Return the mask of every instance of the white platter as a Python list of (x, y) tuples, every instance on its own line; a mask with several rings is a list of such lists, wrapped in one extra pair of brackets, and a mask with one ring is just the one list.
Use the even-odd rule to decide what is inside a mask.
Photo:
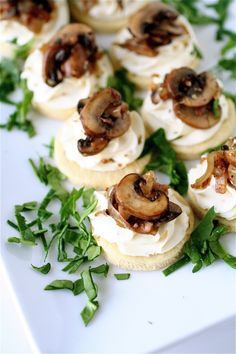
[[(191, 265), (186, 266), (166, 279), (161, 272), (150, 272), (144, 273), (132, 272), (130, 280), (122, 282), (116, 281), (112, 275), (118, 270), (111, 267), (110, 275), (105, 282), (98, 279), (100, 308), (93, 322), (86, 329), (80, 318), (80, 313), (87, 299), (82, 295), (75, 297), (66, 291), (50, 292), (43, 291), (44, 285), (57, 278), (77, 279), (78, 275), (70, 276), (60, 271), (62, 265), (52, 261), (53, 269), (47, 276), (34, 272), (29, 264), (42, 264), (40, 249), (23, 247), (6, 243), (8, 236), (15, 236), (14, 230), (8, 227), (5, 221), (12, 218), (14, 205), (33, 200), (41, 200), (48, 190), (36, 180), (27, 158), (48, 154), (43, 144), (50, 142), (61, 122), (52, 121), (35, 115), (35, 123), (38, 134), (35, 138), (29, 140), (24, 133), (1, 131), (1, 245), (2, 261), (16, 297), (36, 346), (41, 353), (89, 353), (101, 352), (106, 353), (155, 352), (163, 347), (234, 315), (236, 294), (235, 271), (221, 262), (217, 262), (211, 266), (195, 274), (191, 274)], [(202, 68), (209, 68), (216, 63), (219, 51), (219, 44), (214, 41), (214, 27), (196, 28), (197, 34), (204, 57)], [(224, 237), (223, 243), (231, 253), (235, 253), (236, 239), (232, 234)], [(110, 40), (105, 36), (100, 36), (99, 41), (104, 47)], [(1, 115), (4, 120), (8, 112), (8, 107), (1, 106)]]

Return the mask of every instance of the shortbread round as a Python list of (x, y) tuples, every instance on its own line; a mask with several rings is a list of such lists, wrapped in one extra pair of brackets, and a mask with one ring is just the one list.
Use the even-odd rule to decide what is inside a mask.
[(142, 173), (146, 165), (150, 160), (150, 155), (146, 155), (143, 157), (134, 161), (122, 169), (120, 169), (113, 171), (108, 171), (104, 172), (85, 169), (81, 166), (79, 166), (76, 162), (72, 161), (67, 158), (59, 137), (58, 135), (55, 140), (55, 144), (54, 155), (55, 161), (59, 169), (62, 173), (66, 175), (71, 182), (76, 185), (83, 185), (87, 187), (92, 187), (98, 189), (104, 189), (119, 182), (124, 176), (130, 173)]
[[(179, 259), (182, 253), (184, 245), (189, 239), (194, 226), (194, 216), (189, 206), (189, 225), (183, 239), (175, 247), (168, 251), (162, 254), (158, 254), (149, 256), (130, 256), (122, 254), (115, 243), (111, 243), (106, 240), (100, 235), (94, 235), (97, 242), (103, 249), (105, 258), (111, 263), (116, 266), (125, 269), (129, 270), (142, 271), (150, 271), (165, 268), (172, 264)], [(188, 206), (186, 200), (176, 192), (174, 190), (174, 194), (177, 200), (178, 200), (183, 204)]]

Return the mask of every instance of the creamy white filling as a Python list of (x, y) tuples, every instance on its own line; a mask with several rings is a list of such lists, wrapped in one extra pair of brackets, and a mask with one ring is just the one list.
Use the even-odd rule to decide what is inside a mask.
[(125, 68), (132, 74), (148, 77), (155, 75), (159, 80), (161, 82), (167, 72), (168, 73), (172, 69), (184, 66), (188, 66), (194, 60), (195, 56), (193, 48), (197, 41), (191, 26), (185, 18), (179, 15), (179, 23), (183, 24), (189, 33), (175, 38), (169, 45), (159, 46), (158, 53), (155, 57), (151, 57), (140, 55), (134, 52), (116, 45), (116, 43), (123, 43), (128, 39), (133, 38), (127, 28), (118, 33), (113, 42), (112, 49), (112, 53), (121, 64)]
[[(207, 210), (214, 206), (216, 213), (220, 216), (228, 220), (236, 219), (236, 191), (232, 186), (227, 185), (226, 193), (222, 194), (215, 191), (215, 187), (216, 183), (214, 176), (212, 176), (210, 184), (206, 188), (202, 189), (195, 189), (190, 186), (191, 191), (197, 204), (202, 208)], [(207, 168), (207, 163), (205, 159), (203, 162), (199, 164), (194, 168), (190, 169), (189, 174), (189, 181), (190, 185), (194, 183), (196, 179), (202, 176), (205, 172)]]
[(85, 139), (86, 137), (83, 127), (81, 123), (79, 114), (75, 113), (72, 118), (65, 122), (61, 129), (60, 136), (60, 141), (63, 147), (65, 153), (68, 160), (73, 161), (83, 168), (93, 170), (105, 172), (106, 171), (112, 171), (124, 168), (126, 166), (136, 160), (140, 155), (143, 149), (145, 138), (145, 133), (142, 119), (138, 113), (134, 111), (130, 112), (131, 125), (127, 132), (120, 137), (112, 139), (105, 148), (104, 150), (97, 154), (92, 156), (84, 156), (77, 150), (77, 143), (79, 139)]
[[(22, 45), (28, 42), (34, 38), (34, 48), (39, 46), (46, 42), (58, 31), (60, 27), (68, 23), (69, 21), (69, 14), (68, 5), (66, 0), (62, 0), (58, 1), (55, 1), (56, 9), (51, 20), (43, 25), (41, 33), (37, 34), (31, 31), (25, 26), (14, 20), (4, 20), (0, 21), (0, 55), (1, 57), (5, 56), (9, 57), (9, 47), (10, 45), (14, 51), (14, 45), (9, 44), (12, 40), (16, 39), (18, 45)], [(4, 44), (8, 42), (8, 47)]]
[[(118, 1), (114, 0), (98, 0), (97, 2), (88, 12), (89, 15), (95, 18), (104, 18), (104, 20), (113, 21), (120, 18), (129, 16), (131, 15), (140, 8), (144, 5), (148, 3), (150, 0), (122, 0), (122, 8), (119, 6)], [(82, 3), (80, 3), (80, 7), (83, 7)]]
[(142, 115), (149, 130), (153, 132), (160, 128), (164, 128), (168, 140), (173, 141), (175, 145), (184, 146), (189, 146), (201, 143), (209, 139), (214, 136), (216, 132), (220, 130), (223, 123), (228, 116), (228, 104), (226, 99), (224, 95), (221, 95), (219, 99), (219, 104), (221, 108), (221, 116), (218, 120), (218, 123), (212, 127), (208, 129), (199, 129), (193, 128), (185, 123), (175, 115), (173, 108), (173, 101), (169, 99), (165, 101), (161, 100), (158, 104), (153, 104), (151, 100), (151, 95), (148, 93), (141, 110)]
[(107, 209), (108, 203), (105, 192), (95, 192), (96, 197), (98, 200), (98, 205), (95, 211), (90, 216), (93, 233), (95, 235), (103, 238), (111, 243), (115, 243), (118, 247), (120, 252), (125, 255), (134, 256), (147, 256), (164, 253), (170, 250), (183, 240), (184, 237), (189, 226), (189, 208), (178, 201), (171, 190), (168, 190), (169, 199), (179, 205), (182, 209), (182, 214), (172, 221), (161, 225), (155, 235), (151, 235), (136, 233), (134, 231), (118, 226), (115, 220), (110, 216), (102, 212)]
[(106, 87), (108, 76), (113, 74), (113, 70), (111, 64), (108, 58), (105, 54), (97, 61), (98, 70), (94, 74), (86, 73), (80, 78), (66, 78), (60, 83), (54, 87), (51, 87), (45, 83), (42, 73), (43, 61), (43, 56), (40, 49), (36, 49), (26, 60), (22, 77), (26, 79), (29, 89), (34, 92), (33, 104), (40, 104), (47, 103), (51, 108), (62, 109), (72, 108), (76, 107), (79, 100), (88, 97), (102, 87)]

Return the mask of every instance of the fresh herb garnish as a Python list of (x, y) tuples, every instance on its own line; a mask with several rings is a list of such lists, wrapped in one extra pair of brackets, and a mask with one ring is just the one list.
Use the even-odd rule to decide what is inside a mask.
[(72, 281), (68, 280), (54, 280), (43, 289), (46, 290), (61, 290), (65, 289), (72, 290), (73, 292), (74, 283)]
[(146, 165), (145, 170), (158, 170), (166, 174), (170, 177), (170, 186), (174, 189), (178, 191), (182, 195), (186, 193), (188, 189), (188, 182), (187, 171), (185, 165), (182, 161), (178, 160), (175, 152), (166, 138), (164, 129), (160, 128), (155, 132), (146, 140), (143, 151), (142, 156), (148, 153), (152, 152), (152, 157), (150, 162)]
[(138, 110), (141, 106), (143, 102), (143, 101), (140, 97), (136, 97), (135, 94), (135, 84), (128, 79), (126, 70), (122, 68), (122, 69), (117, 70), (114, 75), (109, 77), (107, 82), (107, 86), (115, 89), (119, 91), (121, 95), (123, 100), (129, 105), (129, 110)]
[(213, 113), (215, 118), (218, 119), (220, 118), (220, 108), (219, 99), (214, 99), (213, 102)]
[(54, 154), (54, 149), (55, 139), (53, 138), (52, 137), (49, 143), (50, 144), (44, 144), (44, 146), (48, 149), (49, 153), (48, 157), (49, 156), (51, 158), (53, 158)]
[(191, 54), (200, 59), (204, 58), (203, 57), (203, 55), (201, 51), (197, 45), (195, 44), (193, 45), (193, 49), (191, 53)]
[(88, 301), (87, 304), (83, 310), (82, 309), (81, 316), (86, 327), (93, 318), (99, 307), (99, 305), (98, 301)]
[(220, 144), (214, 147), (212, 147), (203, 151), (201, 154), (201, 155), (209, 153), (216, 151), (218, 151), (222, 150), (223, 144)]
[(212, 207), (198, 225), (192, 233), (189, 241), (185, 244), (184, 249), (184, 253), (182, 258), (170, 266), (163, 271), (164, 275), (166, 276), (172, 273), (186, 264), (190, 262), (194, 264), (192, 271), (194, 273), (200, 270), (204, 266), (202, 265), (208, 266), (214, 262), (218, 259), (221, 259), (225, 262), (231, 267), (236, 269), (236, 258), (228, 253), (222, 246), (219, 241), (220, 238), (227, 233), (227, 226), (221, 225), (216, 219), (215, 221), (216, 214), (213, 207)]
[[(29, 137), (33, 137), (36, 133), (34, 127), (32, 123), (28, 118), (32, 100), (33, 94), (28, 88), (25, 80), (20, 78), (21, 71), (23, 63), (22, 60), (25, 59), (29, 52), (32, 45), (32, 41), (31, 41), (21, 46), (16, 46), (14, 57), (11, 59), (7, 58), (3, 58), (0, 63), (0, 101), (11, 105), (15, 106), (15, 111), (11, 113), (6, 122), (1, 124), (0, 127), (9, 131), (16, 129), (27, 132)], [(13, 101), (9, 96), (17, 89), (19, 89), (21, 93), (21, 101), (17, 102)]]
[(31, 264), (32, 268), (37, 271), (42, 273), (43, 274), (48, 274), (51, 269), (51, 264), (49, 263), (46, 264), (40, 267), (35, 266)]
[(118, 280), (126, 280), (130, 278), (130, 273), (117, 273), (119, 274), (114, 274), (115, 278)]
[(219, 60), (218, 65), (221, 69), (222, 68), (230, 73), (230, 77), (233, 79), (236, 79), (236, 54), (235, 54), (230, 58), (223, 58)]

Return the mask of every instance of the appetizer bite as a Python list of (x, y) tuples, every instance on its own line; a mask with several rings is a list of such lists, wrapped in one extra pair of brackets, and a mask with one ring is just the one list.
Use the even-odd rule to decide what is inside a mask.
[(66, 0), (54, 1), (56, 0), (23, 0), (19, 1), (15, 0), (0, 0), (0, 57), (9, 57), (13, 56), (14, 46), (15, 44), (20, 45), (24, 45), (31, 41), (32, 47), (33, 49), (50, 39), (59, 29), (62, 26), (69, 22), (69, 14), (67, 2)]
[(70, 4), (72, 16), (79, 21), (86, 23), (90, 26), (95, 30), (101, 32), (114, 32), (120, 29), (126, 25), (129, 17), (131, 15), (146, 3), (151, 0), (79, 0), (70, 0)]
[(144, 167), (150, 159), (149, 154), (142, 158), (138, 159), (143, 149), (145, 137), (145, 133), (143, 121), (137, 112), (128, 110), (128, 105), (122, 101), (120, 93), (114, 89), (107, 88), (100, 91), (89, 98), (79, 102), (77, 111), (61, 128), (55, 142), (55, 160), (60, 170), (70, 179), (72, 183), (103, 189), (117, 182), (125, 175), (133, 171), (139, 173), (144, 169)]
[(193, 159), (199, 157), (201, 153), (211, 147), (223, 143), (232, 133), (235, 127), (236, 119), (235, 108), (233, 102), (225, 97), (222, 91), (221, 83), (217, 80), (211, 72), (205, 72), (198, 74), (188, 66), (173, 70), (167, 74), (162, 84), (152, 84), (152, 88), (145, 100), (141, 112), (150, 134), (160, 128), (165, 130), (167, 138), (171, 142), (179, 157), (185, 159)]
[(157, 269), (165, 267), (173, 263), (180, 255), (186, 241), (188, 240), (192, 230), (194, 220), (192, 212), (186, 201), (178, 193), (171, 189), (166, 185), (159, 184), (155, 179), (155, 174), (151, 171), (142, 176), (136, 173), (132, 173), (127, 175), (117, 184), (111, 187), (105, 192), (94, 192), (98, 202), (97, 207), (90, 217), (93, 234), (99, 245), (103, 248), (106, 258), (113, 264), (119, 267), (132, 270), (141, 270), (145, 271)]
[(221, 223), (227, 226), (232, 232), (236, 232), (236, 137), (230, 139), (222, 146), (222, 150), (210, 152), (207, 156), (203, 156), (200, 163), (189, 171), (189, 181), (191, 185), (189, 189), (189, 195), (190, 201), (197, 215), (202, 218), (210, 207), (214, 206), (218, 218)]
[(27, 80), (28, 87), (34, 94), (32, 104), (38, 111), (47, 116), (58, 119), (65, 119), (71, 116), (76, 109), (78, 100), (87, 97), (106, 85), (108, 77), (114, 72), (106, 54), (98, 49), (95, 38), (95, 35), (91, 28), (83, 24), (69, 24), (62, 28), (48, 43), (44, 44), (41, 48), (37, 49), (27, 58), (22, 76)]
[(196, 55), (196, 38), (190, 25), (186, 19), (178, 14), (175, 10), (164, 4), (158, 2), (154, 2), (146, 5), (130, 17), (127, 28), (124, 29), (116, 36), (111, 49), (111, 56), (116, 67), (124, 67), (129, 73), (130, 79), (142, 88), (146, 88), (151, 82), (152, 75), (155, 75), (161, 81), (165, 75), (172, 69), (186, 65), (193, 68), (197, 66), (199, 60)]

